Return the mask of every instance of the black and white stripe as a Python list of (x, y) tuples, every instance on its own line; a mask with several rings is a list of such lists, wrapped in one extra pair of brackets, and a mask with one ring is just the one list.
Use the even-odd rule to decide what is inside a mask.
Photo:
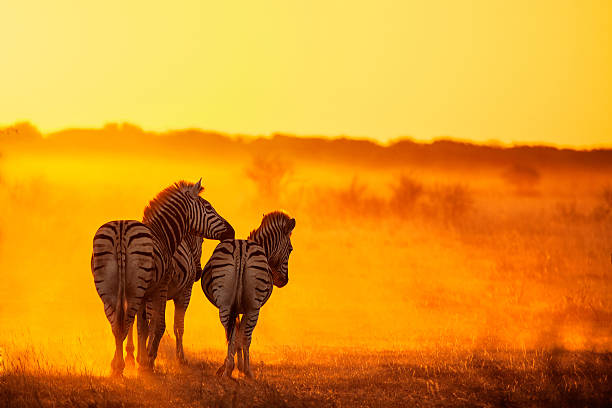
[(172, 277), (169, 285), (168, 300), (173, 300), (175, 308), (174, 315), (174, 331), (176, 342), (176, 353), (178, 360), (182, 363), (186, 363), (183, 348), (184, 318), (190, 301), (193, 284), (202, 277), (202, 272), (201, 260), (203, 239), (194, 235), (188, 234), (183, 240), (179, 246), (173, 258)]
[(234, 354), (238, 352), (238, 367), (247, 377), (252, 377), (249, 360), (249, 349), (253, 332), (259, 316), (259, 311), (269, 298), (274, 285), (282, 287), (288, 283), (288, 261), (292, 248), (290, 237), (296, 221), (283, 212), (275, 212), (265, 215), (259, 228), (251, 233), (247, 240), (224, 240), (218, 245), (204, 268), (201, 283), (204, 292), (209, 301), (219, 309), (219, 317), (225, 329), (228, 346), (227, 357), (224, 364), (216, 373), (230, 377), (234, 367)]
[[(174, 313), (174, 330), (176, 342), (176, 354), (179, 362), (186, 363), (183, 347), (184, 320), (186, 311), (190, 301), (193, 284), (200, 279), (202, 274), (201, 259), (203, 238), (188, 233), (183, 239), (177, 249), (173, 257), (170, 272), (170, 281), (168, 285), (167, 301), (174, 301), (175, 310)], [(133, 359), (133, 350), (132, 327), (128, 335), (128, 359)]]
[(140, 222), (131, 220), (110, 221), (100, 227), (94, 236), (91, 264), (95, 287), (103, 303), (106, 316), (111, 325), (112, 331), (115, 337), (116, 347), (115, 356), (111, 364), (113, 372), (117, 374), (121, 372), (124, 366), (123, 359), (122, 344), (125, 337), (134, 320), (136, 314), (143, 306), (143, 299), (148, 289), (154, 281), (155, 275), (152, 234), (148, 227)]
[[(94, 236), (94, 252), (92, 256), (92, 271), (98, 292), (104, 304), (106, 313), (115, 337), (116, 352), (111, 367), (114, 374), (121, 374), (125, 365), (123, 358), (123, 342), (134, 320), (134, 315), (138, 314), (138, 359), (141, 366), (152, 368), (157, 354), (158, 345), (165, 328), (165, 308), (170, 278), (169, 271), (174, 253), (185, 235), (189, 233), (211, 239), (222, 239), (233, 238), (235, 230), (214, 209), (208, 202), (199, 196), (202, 189), (200, 182), (193, 184), (181, 181), (160, 192), (146, 207), (142, 223), (135, 221), (115, 221), (103, 225)], [(128, 343), (128, 357), (130, 352)]]

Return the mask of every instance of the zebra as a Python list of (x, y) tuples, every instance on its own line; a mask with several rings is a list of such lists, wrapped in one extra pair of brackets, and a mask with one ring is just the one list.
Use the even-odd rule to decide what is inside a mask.
[[(179, 362), (183, 364), (187, 363), (184, 354), (182, 341), (184, 330), (184, 319), (187, 308), (189, 304), (192, 291), (193, 284), (201, 278), (202, 272), (201, 261), (203, 238), (190, 234), (186, 234), (177, 249), (173, 257), (168, 288), (167, 301), (173, 300), (175, 305), (174, 318), (174, 331), (176, 342), (176, 355)], [(133, 350), (134, 351), (132, 326), (129, 331), (127, 340), (128, 342), (126, 349), (127, 353), (126, 361), (133, 366), (134, 362)]]
[(249, 378), (253, 378), (249, 358), (249, 350), (253, 331), (258, 319), (260, 309), (270, 297), (274, 285), (280, 288), (288, 283), (288, 258), (293, 249), (290, 238), (296, 223), (295, 219), (280, 210), (264, 215), (260, 227), (251, 232), (247, 240), (225, 240), (219, 243), (204, 268), (201, 283), (202, 289), (209, 301), (219, 309), (219, 316), (225, 331), (228, 344), (227, 356), (224, 363), (217, 371), (217, 375), (230, 378), (234, 367), (234, 354), (238, 353), (238, 368)]
[[(234, 231), (230, 224), (217, 213), (210, 203), (198, 195), (203, 191), (201, 180), (196, 183), (178, 182), (159, 193), (145, 209), (142, 223), (134, 220), (111, 221), (101, 226), (94, 236), (91, 268), (96, 289), (104, 305), (105, 312), (115, 338), (115, 355), (111, 363), (112, 375), (121, 375), (125, 366), (123, 358), (123, 342), (138, 313), (138, 362), (145, 370), (153, 368), (160, 340), (165, 328), (165, 308), (170, 274), (168, 272), (174, 252), (186, 233), (192, 233), (206, 238), (222, 240), (234, 238)], [(149, 324), (146, 310), (150, 308), (151, 337), (146, 341), (149, 336)]]

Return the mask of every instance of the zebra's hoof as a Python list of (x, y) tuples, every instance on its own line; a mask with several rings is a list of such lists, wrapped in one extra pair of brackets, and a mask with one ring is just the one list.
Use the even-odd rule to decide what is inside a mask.
[(231, 373), (228, 374), (227, 371), (224, 370), (219, 377), (222, 380), (226, 379), (232, 381), (230, 382), (238, 383), (239, 381), (231, 375)]
[(225, 369), (225, 365), (223, 365), (216, 371), (216, 375), (219, 377), (221, 377), (224, 373)]
[(123, 369), (112, 369), (111, 372), (111, 377), (114, 378), (122, 378), (123, 376)]
[(188, 360), (187, 359), (183, 357), (184, 358), (179, 358), (178, 361), (180, 365), (184, 366), (188, 366), (189, 364)]
[(139, 365), (138, 370), (139, 372), (146, 373), (152, 373), (154, 368), (154, 365), (149, 362), (144, 363), (146, 364)]
[(127, 355), (125, 361), (126, 367), (134, 368), (133, 367), (135, 366), (135, 360), (133, 356)]
[(236, 381), (232, 376), (233, 369), (230, 369), (226, 367), (224, 371), (223, 372), (222, 377), (232, 380)]

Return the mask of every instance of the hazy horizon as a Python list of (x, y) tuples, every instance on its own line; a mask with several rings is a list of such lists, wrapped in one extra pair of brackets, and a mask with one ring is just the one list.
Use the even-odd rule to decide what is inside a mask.
[(45, 138), (66, 132), (79, 131), (103, 131), (111, 127), (121, 128), (126, 127), (134, 130), (138, 130), (145, 134), (166, 135), (184, 132), (199, 132), (205, 134), (214, 134), (232, 139), (241, 138), (254, 139), (261, 138), (270, 139), (279, 135), (297, 138), (331, 140), (345, 139), (359, 141), (367, 141), (385, 147), (404, 141), (408, 141), (420, 144), (431, 144), (442, 141), (447, 141), (477, 146), (483, 146), (503, 148), (524, 147), (547, 147), (580, 151), (601, 150), (612, 150), (612, 142), (590, 145), (568, 145), (546, 142), (539, 142), (535, 141), (527, 142), (516, 141), (512, 142), (506, 142), (493, 138), (483, 141), (467, 139), (463, 139), (449, 135), (441, 135), (432, 137), (428, 139), (422, 139), (409, 135), (400, 136), (383, 141), (369, 136), (359, 136), (347, 134), (301, 134), (278, 131), (265, 134), (233, 133), (221, 130), (198, 127), (172, 128), (157, 130), (144, 128), (136, 123), (126, 121), (120, 122), (109, 121), (98, 127), (92, 126), (86, 127), (72, 126), (46, 131), (30, 121), (24, 120), (14, 122), (10, 124), (0, 124), (0, 138), (5, 133), (23, 126), (31, 128)]

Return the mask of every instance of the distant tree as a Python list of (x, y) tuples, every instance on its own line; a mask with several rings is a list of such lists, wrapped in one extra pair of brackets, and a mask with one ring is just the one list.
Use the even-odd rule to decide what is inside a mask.
[(257, 188), (260, 198), (267, 200), (278, 201), (282, 191), (286, 185), (289, 177), (293, 171), (292, 166), (287, 162), (275, 157), (271, 157), (255, 156), (249, 166), (245, 169), (245, 173), (248, 178), (253, 181)]

